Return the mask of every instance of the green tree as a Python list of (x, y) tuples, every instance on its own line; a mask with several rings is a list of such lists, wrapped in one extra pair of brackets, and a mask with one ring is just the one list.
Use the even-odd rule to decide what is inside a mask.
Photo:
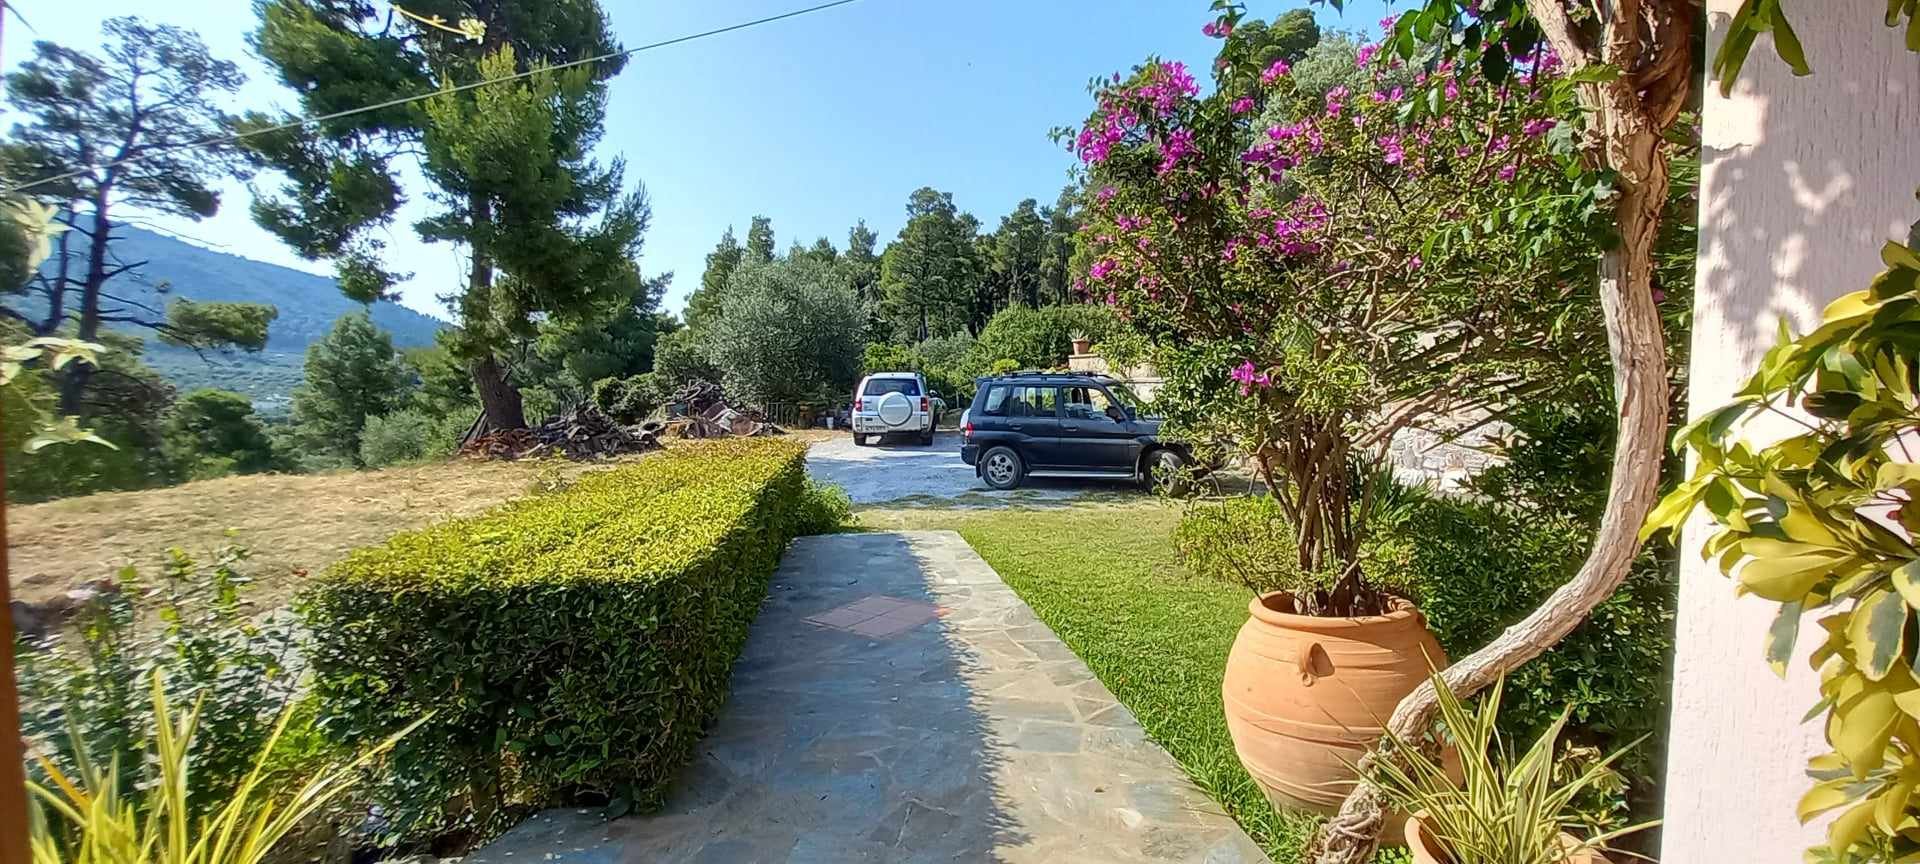
[(1079, 187), (1071, 185), (1063, 188), (1053, 206), (1040, 209), (1040, 216), (1046, 224), (1046, 234), (1039, 266), (1041, 304), (1054, 304), (1070, 302), (1070, 290), (1075, 274), (1072, 264), (1076, 249), (1075, 236), (1080, 228)]
[[(194, 32), (122, 16), (105, 21), (104, 58), (46, 41), (35, 42), (34, 55), (6, 78), (8, 101), (20, 119), (0, 151), (0, 159), (15, 182), (46, 180), (31, 191), (59, 208), (67, 230), (54, 237), (53, 256), (25, 283), (8, 283), (8, 290), (23, 296), (0, 307), (0, 315), (28, 324), (36, 335), (49, 336), (70, 326), (78, 340), (97, 343), (104, 324), (153, 330), (164, 342), (196, 348), (261, 350), (269, 323), (277, 313), (270, 305), (176, 302), (165, 311), (122, 299), (110, 291), (113, 280), (135, 278), (143, 262), (122, 261), (112, 252), (117, 208), (126, 206), (198, 220), (215, 214), (221, 201), (214, 185), (244, 168), (233, 145), (199, 143), (220, 137), (229, 119), (214, 101), (221, 94), (236, 92), (245, 80), (235, 63), (214, 58)], [(84, 396), (95, 370), (86, 364), (70, 364), (61, 377), (61, 413), (83, 414)]]
[(989, 272), (1005, 293), (996, 310), (1017, 304), (1035, 308), (1043, 304), (1043, 262), (1047, 254), (1049, 225), (1034, 199), (1027, 199), (1020, 202), (1012, 213), (1004, 217), (994, 235), (993, 256), (989, 261)]
[(243, 394), (203, 387), (181, 396), (171, 407), (163, 420), (162, 449), (181, 477), (188, 479), (204, 479), (234, 473), (247, 474), (270, 470), (274, 463), (274, 452), (269, 439), (254, 413), (252, 401)]
[(909, 220), (882, 256), (881, 289), (897, 335), (913, 342), (968, 329), (972, 317), (975, 291), (982, 275), (975, 245), (976, 221), (955, 209), (951, 195), (925, 186), (913, 193), (907, 206)]
[(1263, 69), (1278, 61), (1297, 64), (1321, 39), (1321, 31), (1310, 9), (1292, 9), (1282, 13), (1270, 23), (1258, 20), (1243, 20), (1233, 30), (1228, 39), (1229, 43), (1246, 52), (1246, 56)]
[[(423, 240), (461, 244), (469, 253), (469, 269), (452, 302), (459, 328), (449, 346), (467, 364), (489, 428), (523, 428), (525, 413), (518, 384), (508, 379), (508, 351), (536, 334), (535, 319), (582, 314), (640, 289), (635, 260), (650, 214), (643, 190), (626, 191), (623, 162), (598, 163), (590, 154), (602, 135), (607, 81), (625, 64), (618, 55), (607, 60), (429, 98), (318, 125), (258, 135), (248, 141), (255, 159), (286, 177), (279, 193), (255, 200), (254, 218), (305, 256), (335, 261), (344, 292), (367, 301), (389, 292), (396, 277), (381, 264), (378, 230), (390, 221), (402, 197), (396, 170), (401, 152), (416, 153), (437, 212), (415, 224)], [(618, 50), (602, 8), (592, 0), (425, 0), (411, 4), (402, 19), (372, 4), (263, 0), (254, 45), (284, 83), (300, 94), (303, 114), (326, 114), (430, 90), (435, 84), (502, 78)], [(482, 24), (484, 38), (470, 39), (415, 22), (415, 17)], [(285, 120), (253, 113), (243, 125), (259, 131)]]
[(817, 401), (850, 389), (859, 371), (863, 349), (855, 292), (833, 268), (806, 259), (750, 264), (736, 273), (729, 287), (725, 311), (708, 331), (705, 344), (710, 361), (721, 370), (729, 393), (755, 403)]
[(361, 435), (368, 417), (384, 415), (402, 406), (409, 397), (413, 378), (397, 354), (387, 333), (375, 327), (365, 311), (343, 314), (326, 337), (310, 345), (305, 358), (303, 383), (292, 392), (291, 416), (296, 439), (305, 453), (337, 458), (360, 465)]
[(561, 396), (565, 402), (587, 398), (595, 381), (610, 377), (623, 378), (653, 369), (655, 346), (661, 334), (662, 322), (655, 310), (671, 282), (671, 273), (649, 280), (638, 294), (578, 317), (552, 318), (541, 323), (529, 353), (526, 377)]
[(839, 254), (829, 238), (823, 236), (816, 239), (815, 243), (802, 254), (812, 258), (815, 262), (831, 266), (837, 262)]
[(717, 311), (728, 280), (743, 260), (744, 251), (736, 239), (730, 225), (714, 249), (706, 258), (706, 266), (701, 278), (701, 283), (688, 297), (685, 312), (686, 323), (691, 327), (697, 326), (711, 319)]
[(745, 260), (752, 262), (763, 263), (771, 262), (775, 257), (775, 236), (769, 217), (756, 215), (752, 218), (748, 234), (745, 252)]

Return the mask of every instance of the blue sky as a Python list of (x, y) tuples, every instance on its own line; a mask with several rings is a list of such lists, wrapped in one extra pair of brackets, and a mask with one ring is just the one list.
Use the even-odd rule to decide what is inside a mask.
[[(989, 229), (1024, 197), (1050, 203), (1065, 183), (1073, 159), (1047, 137), (1049, 128), (1078, 122), (1091, 108), (1085, 85), (1092, 76), (1123, 71), (1152, 53), (1204, 69), (1216, 44), (1199, 32), (1208, 17), (1206, 0), (978, 0), (965, 4), (923, 0), (862, 0), (849, 6), (636, 55), (612, 84), (602, 156), (625, 155), (629, 181), (646, 184), (655, 218), (641, 260), (646, 273), (676, 272), (665, 307), (676, 312), (698, 282), (705, 255), (730, 224), (740, 236), (755, 213), (771, 216), (781, 247), (825, 235), (843, 248), (848, 227), (863, 217), (885, 244), (901, 228), (908, 193), (923, 185), (947, 191)], [(78, 15), (71, 0), (8, 0), (38, 33), (8, 18), (3, 48), (7, 67), (28, 55), (35, 37), (96, 49), (103, 18), (131, 13), (197, 30), (217, 55), (240, 63), (251, 79), (233, 108), (291, 104), (291, 98), (246, 51), (245, 35), (254, 25), (251, 0), (89, 0)], [(628, 48), (811, 5), (810, 0), (739, 0), (735, 2), (603, 0), (619, 38)], [(415, 274), (401, 289), (404, 304), (445, 317), (436, 297), (456, 289), (462, 256), (451, 246), (422, 244), (409, 226), (426, 208), (410, 204), (388, 234), (390, 266)], [(324, 273), (326, 266), (302, 261), (249, 220), (245, 186), (232, 183), (219, 216), (200, 223), (157, 217), (151, 225), (231, 253)], [(1323, 27), (1372, 30), (1384, 11), (1380, 0), (1362, 0), (1341, 13), (1315, 6)], [(1305, 1), (1251, 2), (1250, 13), (1268, 18)]]

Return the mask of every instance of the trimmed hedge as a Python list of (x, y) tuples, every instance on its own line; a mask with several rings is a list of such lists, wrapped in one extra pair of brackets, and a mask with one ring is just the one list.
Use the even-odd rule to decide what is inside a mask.
[(403, 534), (338, 563), (302, 603), (315, 642), (311, 659), (323, 730), (347, 744), (375, 740), (431, 711), (432, 718), (395, 747), (379, 797), (392, 841), (425, 839), (451, 832), (488, 836), (524, 807), (606, 799), (614, 810), (654, 806), (724, 701), (729, 675), (782, 551), (808, 518), (802, 444), (756, 439), (693, 444), (638, 463), (588, 475), (561, 492), (515, 502), (482, 515)]

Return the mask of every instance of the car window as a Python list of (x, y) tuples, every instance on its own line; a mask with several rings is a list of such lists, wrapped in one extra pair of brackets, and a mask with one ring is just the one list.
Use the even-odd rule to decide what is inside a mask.
[(908, 378), (874, 378), (868, 380), (862, 394), (869, 397), (882, 396), (893, 393), (899, 393), (912, 397), (920, 396), (920, 388), (919, 383), (916, 379)]
[(1007, 416), (1023, 417), (1053, 417), (1056, 413), (1056, 388), (1051, 386), (1017, 386), (1013, 388), (1004, 412)]
[(1085, 386), (1063, 387), (1062, 415), (1072, 419), (1095, 420), (1113, 420), (1109, 412), (1113, 407), (1112, 398), (1101, 388)]
[(1002, 385), (998, 385), (990, 387), (982, 406), (982, 413), (986, 415), (1000, 416), (1005, 414), (1004, 409), (1010, 387)]

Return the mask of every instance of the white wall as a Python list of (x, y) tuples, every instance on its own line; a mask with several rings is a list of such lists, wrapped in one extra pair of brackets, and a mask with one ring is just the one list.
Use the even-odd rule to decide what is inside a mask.
[[(1816, 74), (1794, 79), (1762, 36), (1733, 97), (1722, 99), (1713, 84), (1705, 99), (1701, 230), (1689, 408), (1696, 414), (1723, 404), (1771, 343), (1781, 316), (1804, 333), (1830, 299), (1864, 287), (1879, 268), (1877, 250), (1920, 216), (1920, 56), (1903, 51), (1900, 32), (1882, 27), (1883, 0), (1821, 0), (1787, 4)], [(1819, 725), (1799, 722), (1816, 700), (1815, 677), (1804, 661), (1816, 629), (1809, 620), (1788, 681), (1776, 679), (1762, 660), (1762, 637), (1776, 604), (1734, 597), (1731, 581), (1697, 556), (1702, 531), (1695, 527), (1684, 540), (1662, 861), (1668, 864), (1795, 864), (1820, 835), (1820, 826), (1798, 826), (1794, 806), (1806, 788), (1805, 759), (1825, 748)], [(1711, 54), (1740, 0), (1708, 0)]]

